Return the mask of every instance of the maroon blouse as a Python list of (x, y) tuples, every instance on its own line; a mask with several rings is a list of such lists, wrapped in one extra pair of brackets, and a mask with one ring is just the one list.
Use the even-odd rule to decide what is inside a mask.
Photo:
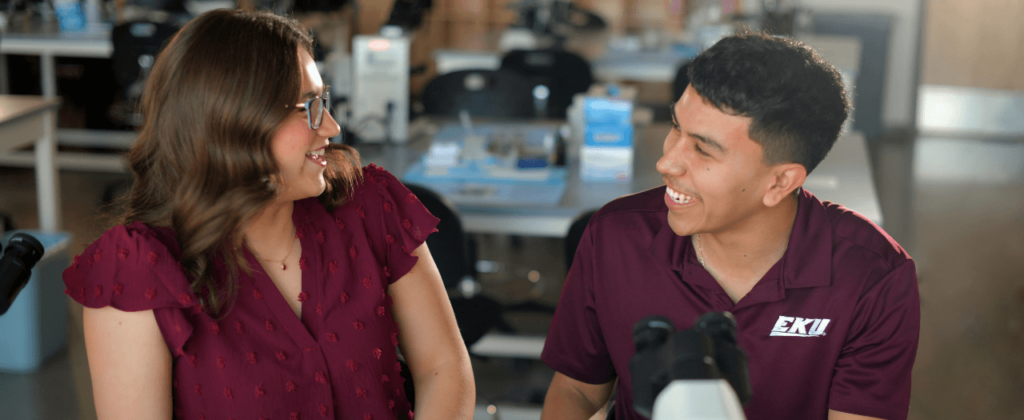
[(398, 330), (391, 313), (387, 286), (411, 270), (418, 258), (410, 254), (433, 232), (438, 221), (392, 174), (372, 164), (363, 169), (363, 181), (354, 188), (349, 202), (328, 213), (315, 197), (295, 202), (293, 221), (303, 249), (299, 267), (302, 271), (301, 320), (295, 313), (251, 253), (244, 253), (253, 275), (241, 274), (237, 298), (231, 311), (221, 320), (212, 320), (201, 308), (178, 261), (180, 250), (173, 231), (138, 223), (112, 228), (89, 246), (64, 273), (67, 294), (90, 309), (111, 306), (124, 311), (153, 310), (161, 332), (174, 357), (173, 386), (175, 417), (194, 420), (302, 420), (326, 418), (376, 420), (413, 417), (404, 389), (396, 353)]

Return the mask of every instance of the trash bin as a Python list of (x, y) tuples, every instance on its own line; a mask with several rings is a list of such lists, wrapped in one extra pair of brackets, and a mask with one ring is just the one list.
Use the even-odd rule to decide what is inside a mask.
[(16, 373), (29, 373), (38, 369), (45, 361), (63, 348), (66, 344), (68, 319), (68, 309), (62, 278), (62, 271), (70, 265), (71, 234), (67, 232), (44, 232), (28, 230), (6, 232), (1, 242), (6, 251), (8, 239), (14, 234), (20, 232), (32, 235), (41, 242), (45, 250), (43, 257), (33, 268), (31, 277), (6, 314), (0, 316), (0, 371)]

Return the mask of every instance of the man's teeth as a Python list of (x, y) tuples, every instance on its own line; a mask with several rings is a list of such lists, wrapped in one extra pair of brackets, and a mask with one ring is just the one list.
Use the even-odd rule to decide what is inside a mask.
[(666, 187), (667, 194), (671, 197), (674, 202), (681, 204), (685, 204), (696, 200), (696, 198), (680, 193), (674, 190), (669, 187)]

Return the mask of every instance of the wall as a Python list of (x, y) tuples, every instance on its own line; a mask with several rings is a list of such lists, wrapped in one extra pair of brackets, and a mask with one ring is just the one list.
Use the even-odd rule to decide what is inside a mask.
[(921, 15), (921, 0), (799, 0), (801, 5), (814, 10), (834, 12), (885, 13), (893, 15), (895, 21), (890, 42), (888, 65), (884, 87), (884, 100), (882, 108), (882, 124), (885, 129), (910, 128), (914, 124), (913, 115), (916, 99), (919, 20)]

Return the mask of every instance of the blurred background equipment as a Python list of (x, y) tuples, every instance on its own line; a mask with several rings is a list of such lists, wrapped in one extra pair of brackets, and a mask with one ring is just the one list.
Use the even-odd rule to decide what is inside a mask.
[(351, 106), (351, 117), (347, 124), (350, 130), (358, 136), (360, 142), (369, 143), (377, 143), (390, 142), (402, 144), (408, 142), (410, 92), (409, 88), (410, 72), (410, 38), (398, 27), (385, 27), (386, 34), (376, 35), (357, 35), (353, 40), (353, 76)]

